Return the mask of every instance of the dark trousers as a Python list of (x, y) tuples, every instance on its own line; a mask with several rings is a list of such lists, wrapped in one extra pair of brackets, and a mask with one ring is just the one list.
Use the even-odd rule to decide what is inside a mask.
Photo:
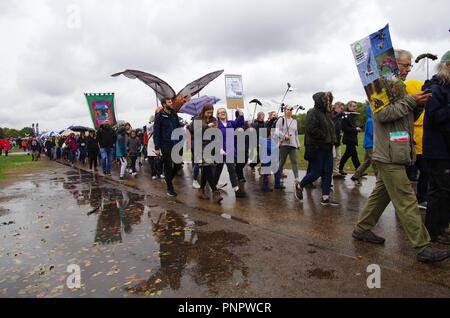
[[(416, 162), (414, 166), (407, 167), (407, 173), (409, 180), (413, 181), (413, 182), (417, 181), (417, 198), (419, 203), (425, 202), (427, 201), (427, 197), (429, 181), (429, 171), (428, 166), (426, 161), (423, 157), (423, 155), (417, 155)], [(419, 177), (417, 180), (417, 175), (419, 172)]]
[(164, 171), (165, 179), (168, 191), (169, 190), (174, 190), (173, 183), (172, 184), (173, 179), (176, 174), (177, 168), (171, 158), (172, 146), (164, 146), (161, 148), (162, 158), (162, 162), (164, 167)]
[(429, 180), (428, 203), (425, 221), (425, 225), (431, 237), (434, 238), (444, 233), (449, 226), (450, 220), (450, 160), (427, 160), (427, 162), (429, 173)]
[(162, 175), (162, 164), (161, 157), (157, 156), (150, 156), (149, 159), (151, 169), (152, 173), (152, 177), (156, 176), (160, 177), (158, 176)]
[(88, 151), (89, 166), (91, 170), (94, 166), (95, 171), (97, 169), (98, 163), (98, 152), (96, 151)]
[(360, 167), (360, 162), (358, 156), (356, 145), (350, 144), (346, 144), (346, 149), (344, 155), (343, 155), (339, 165), (339, 170), (341, 171), (343, 170), (345, 165), (349, 158), (351, 158), (356, 171)]
[(86, 149), (84, 147), (80, 147), (79, 150), (79, 158), (80, 162), (84, 165), (86, 160)]
[(206, 165), (201, 167), (201, 181), (200, 183), (201, 189), (205, 189), (207, 182), (211, 188), (212, 191), (217, 191), (216, 183), (215, 170), (214, 172), (215, 167), (210, 165)]
[(133, 155), (130, 155), (131, 165), (132, 174), (133, 173), (137, 172), (136, 171), (136, 163), (138, 156), (137, 158), (137, 154)]
[(310, 170), (302, 180), (300, 185), (303, 189), (307, 185), (312, 183), (320, 177), (322, 178), (322, 195), (329, 195), (331, 191), (331, 186), (333, 170), (333, 154), (332, 149), (329, 150), (319, 149), (315, 159), (310, 161), (308, 166)]
[(218, 183), (224, 167), (226, 164), (228, 171), (230, 180), (233, 188), (237, 187), (238, 185), (238, 181), (236, 171), (236, 167), (234, 163), (219, 163), (221, 164), (217, 164), (215, 169), (216, 179), (215, 184), (217, 185)]

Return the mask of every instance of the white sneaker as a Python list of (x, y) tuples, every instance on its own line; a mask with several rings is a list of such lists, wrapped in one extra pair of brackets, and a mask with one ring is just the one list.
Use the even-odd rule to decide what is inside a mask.
[(153, 176), (152, 179), (152, 180), (156, 180), (157, 178), (157, 176)]
[(165, 177), (162, 173), (160, 176), (161, 179), (165, 179)]
[(192, 186), (194, 189), (200, 189), (200, 185), (197, 180), (194, 180)]
[(136, 176), (137, 174), (137, 172), (135, 172), (131, 174), (133, 175), (131, 176)]

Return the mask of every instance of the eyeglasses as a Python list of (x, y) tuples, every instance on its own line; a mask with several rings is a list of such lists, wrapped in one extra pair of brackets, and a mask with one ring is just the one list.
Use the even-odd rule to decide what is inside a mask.
[(408, 64), (400, 63), (397, 62), (398, 65), (402, 65), (403, 67), (407, 68), (410, 67), (408, 68), (413, 68), (413, 65), (412, 64)]

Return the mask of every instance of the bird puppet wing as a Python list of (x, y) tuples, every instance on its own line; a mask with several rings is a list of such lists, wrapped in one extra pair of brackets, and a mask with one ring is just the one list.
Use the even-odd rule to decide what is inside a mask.
[(147, 85), (155, 91), (155, 93), (160, 101), (163, 99), (172, 99), (176, 97), (175, 92), (171, 86), (163, 80), (152, 74), (151, 74), (136, 70), (125, 70), (125, 71), (114, 74), (111, 76), (115, 77), (123, 75), (131, 79), (138, 79)]

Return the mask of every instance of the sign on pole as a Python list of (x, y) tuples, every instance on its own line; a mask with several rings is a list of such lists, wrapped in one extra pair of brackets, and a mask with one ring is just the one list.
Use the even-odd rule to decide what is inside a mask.
[(388, 105), (394, 103), (405, 96), (406, 92), (404, 83), (399, 78), (399, 69), (396, 60), (389, 30), (388, 24), (384, 28), (352, 44), (351, 47), (362, 83), (374, 113), (378, 112)]
[(244, 109), (244, 97), (243, 92), (242, 75), (225, 75), (225, 87), (226, 91), (227, 109)]

